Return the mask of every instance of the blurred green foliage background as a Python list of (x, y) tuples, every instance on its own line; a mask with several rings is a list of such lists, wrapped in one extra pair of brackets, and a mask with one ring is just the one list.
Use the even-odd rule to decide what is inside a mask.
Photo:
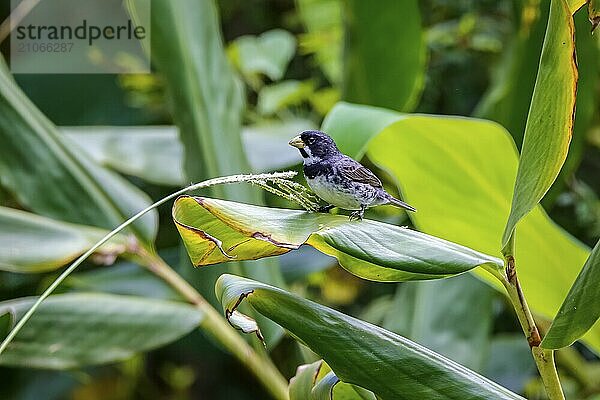
[[(372, 24), (362, 24), (337, 0), (219, 0), (218, 5), (227, 56), (245, 87), (242, 141), (250, 165), (255, 171), (287, 167), (299, 162), (279, 150), (286, 140), (302, 129), (319, 126), (338, 99), (410, 112), (481, 117), (497, 121), (510, 131), (518, 148), (521, 144), (550, 2), (529, 0), (419, 0), (417, 13), (422, 21), (402, 21), (397, 32), (383, 31), (374, 19)], [(512, 310), (498, 293), (471, 275), (436, 282), (388, 284), (360, 280), (309, 247), (280, 258), (280, 269), (289, 289), (308, 298), (393, 330), (444, 354), (531, 399), (544, 398), (543, 389)], [(150, 75), (16, 75), (16, 82), (39, 109), (57, 126), (68, 126), (66, 134), (88, 152), (102, 148), (93, 159), (120, 172), (155, 200), (198, 177), (184, 174), (181, 146), (158, 145), (147, 147), (118, 142), (119, 130), (102, 144), (103, 130), (77, 128), (90, 125), (107, 126), (173, 125), (172, 111), (176, 105), (169, 99), (166, 78), (158, 72)], [(119, 400), (124, 399), (262, 399), (268, 396), (241, 365), (197, 330), (170, 345), (116, 364), (59, 372), (1, 367), (0, 398), (23, 399)], [(600, 122), (598, 108), (599, 39), (588, 35), (587, 15), (578, 12), (576, 19), (580, 80), (577, 119), (569, 157), (561, 175), (543, 201), (544, 208), (555, 222), (582, 242), (592, 247), (600, 235)], [(179, 295), (136, 264), (118, 260), (114, 266), (99, 267), (89, 262), (61, 288), (62, 292), (89, 290), (177, 299)], [(416, 49), (411, 61), (391, 75), (385, 62), (366, 76), (361, 75), (362, 56), (352, 55), (342, 40), (372, 33), (398, 53), (415, 45), (402, 34), (412, 22), (422, 29), (423, 51)], [(215, 305), (212, 281), (225, 270), (217, 265), (194, 271), (182, 249), (168, 207), (159, 209), (160, 228), (156, 243), (159, 253)], [(597, 383), (600, 379), (600, 362), (597, 356), (580, 344), (558, 353), (558, 364), (567, 398), (600, 398)], [(0, 272), (0, 301), (41, 292), (58, 273), (54, 271), (35, 275)], [(307, 358), (291, 338), (283, 337), (271, 354), (287, 379), (294, 375), (296, 366)], [(418, 87), (416, 96), (399, 99), (386, 92), (387, 79), (402, 79), (411, 70), (426, 70), (419, 82), (408, 78), (406, 84)], [(168, 150), (182, 165), (167, 161), (133, 170), (125, 160), (143, 158), (158, 160)], [(408, 218), (385, 208), (371, 211), (369, 217), (410, 226)], [(22, 206), (8, 189), (0, 187), (0, 205), (18, 208)], [(285, 206), (282, 200), (266, 194), (267, 205)], [(231, 149), (221, 147), (218, 157), (227, 158)], [(8, 41), (3, 42), (2, 52), (8, 60)], [(0, 16), (3, 20), (9, 13), (4, 3)], [(361, 44), (377, 51), (375, 42)], [(368, 4), (360, 14), (368, 20)], [(399, 157), (412, 149), (397, 149)], [(387, 177), (386, 186), (395, 184)]]

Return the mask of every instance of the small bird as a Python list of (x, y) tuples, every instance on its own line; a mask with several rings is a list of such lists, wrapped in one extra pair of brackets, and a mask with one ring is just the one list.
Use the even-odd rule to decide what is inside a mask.
[(362, 220), (366, 209), (375, 206), (389, 204), (414, 212), (416, 209), (404, 202), (393, 197), (383, 189), (382, 184), (375, 174), (358, 162), (340, 152), (332, 138), (323, 132), (315, 130), (305, 130), (288, 142), (292, 146), (298, 148), (303, 158), (303, 170), (308, 185), (317, 196), (329, 204), (318, 209), (324, 213), (334, 207), (355, 211), (350, 215), (350, 219)]

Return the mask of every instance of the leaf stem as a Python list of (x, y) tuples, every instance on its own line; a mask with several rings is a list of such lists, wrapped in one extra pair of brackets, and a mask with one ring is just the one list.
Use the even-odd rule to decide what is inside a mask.
[(554, 354), (554, 350), (550, 349), (544, 349), (540, 347), (532, 347), (532, 353), (543, 382), (547, 395), (550, 400), (564, 400), (565, 398), (560, 382), (558, 374), (555, 365)]
[(235, 330), (218, 311), (213, 308), (193, 287), (157, 255), (140, 248), (138, 254), (144, 264), (149, 270), (162, 279), (175, 289), (188, 301), (196, 306), (203, 314), (203, 318), (200, 324), (200, 328), (213, 339), (220, 344), (243, 364), (263, 385), (276, 400), (288, 400), (288, 389), (286, 380), (268, 357), (261, 357)]
[(532, 352), (533, 357), (541, 377), (548, 396), (550, 400), (563, 400), (565, 399), (555, 365), (553, 350), (544, 349), (540, 347), (541, 337), (538, 329), (521, 288), (517, 275), (514, 256), (510, 255), (505, 255), (505, 268), (500, 270), (493, 266), (485, 266), (485, 269), (500, 281), (506, 289), (509, 298), (512, 304)]
[(506, 256), (506, 265), (503, 283), (507, 291), (527, 339), (530, 348), (539, 347), (541, 341), (541, 337), (538, 329), (523, 293), (518, 278), (515, 265), (515, 261), (513, 256)]

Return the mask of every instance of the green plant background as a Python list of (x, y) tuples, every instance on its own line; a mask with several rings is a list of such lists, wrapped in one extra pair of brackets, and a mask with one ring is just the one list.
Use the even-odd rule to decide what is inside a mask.
[[(152, 212), (105, 245), (62, 284), (0, 358), (0, 399), (247, 399), (280, 398), (291, 377), (290, 399), (324, 398), (373, 399), (372, 389), (382, 398), (452, 398), (547, 398), (516, 317), (498, 282), (479, 265), (502, 265), (503, 232), (512, 206), (516, 227), (514, 252), (524, 293), (542, 333), (551, 332), (542, 345), (554, 349), (563, 388), (568, 399), (600, 399), (600, 352), (598, 238), (600, 234), (600, 131), (598, 94), (600, 59), (598, 35), (591, 36), (585, 7), (574, 15), (579, 80), (573, 134), (567, 156), (567, 137), (557, 137), (547, 148), (543, 133), (569, 121), (561, 112), (571, 95), (570, 53), (549, 45), (542, 51), (544, 39), (560, 42), (570, 33), (564, 23), (582, 2), (560, 2), (562, 14), (547, 1), (343, 0), (177, 1), (153, 0), (152, 75), (11, 75), (3, 60), (0, 70), (0, 301), (0, 339), (14, 322), (67, 265), (128, 216), (186, 184), (224, 175), (298, 168), (299, 156), (286, 142), (300, 130), (321, 127), (333, 136), (342, 150), (375, 170), (388, 189), (420, 210), (411, 217), (387, 206), (367, 211), (367, 218), (396, 226), (367, 222), (355, 229), (341, 215), (311, 217), (296, 211), (272, 212), (214, 200), (201, 206), (185, 198), (176, 202), (173, 218), (190, 226), (211, 224), (211, 234), (229, 245), (250, 239), (243, 233), (254, 227), (297, 250), (254, 239), (238, 249), (236, 261), (197, 268), (205, 240), (190, 248), (190, 234), (173, 223), (169, 205)], [(214, 334), (213, 315), (186, 304), (190, 299), (152, 272), (157, 260), (172, 267), (220, 312), (254, 289), (240, 310), (256, 319), (268, 346), (247, 335), (248, 350), (279, 369), (284, 388), (257, 383), (253, 371)], [(264, 206), (295, 209), (299, 206), (247, 184), (206, 188), (194, 195)], [(534, 160), (535, 167), (520, 171), (518, 153)], [(212, 246), (214, 262), (229, 261)], [(577, 290), (568, 291), (585, 264)], [(549, 116), (544, 120), (528, 122), (528, 114)], [(259, 247), (262, 255), (284, 255), (253, 261)], [(395, 351), (377, 355), (390, 341)], [(7, 40), (1, 44), (5, 61), (9, 59)], [(463, 366), (452, 368), (439, 354)], [(367, 243), (367, 251), (357, 251), (355, 243)], [(136, 0), (126, 4), (134, 16)], [(455, 275), (449, 279), (407, 282)], [(431, 385), (409, 377), (422, 375)], [(549, 328), (558, 311), (561, 320)]]

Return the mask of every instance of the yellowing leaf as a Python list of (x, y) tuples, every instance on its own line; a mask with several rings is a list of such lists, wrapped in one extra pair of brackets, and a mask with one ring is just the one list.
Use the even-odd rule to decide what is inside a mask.
[(173, 208), (173, 217), (194, 265), (201, 266), (235, 260), (249, 260), (282, 254), (298, 248), (303, 244), (307, 244), (326, 254), (337, 258), (342, 266), (357, 276), (376, 281), (401, 281), (421, 279), (437, 279), (465, 272), (483, 264), (502, 266), (501, 260), (446, 241), (413, 230), (369, 220), (351, 221), (345, 216), (263, 207), (214, 199), (184, 196), (177, 200)]
[(558, 175), (567, 155), (572, 133), (576, 92), (576, 86), (578, 75), (575, 60), (574, 27), (573, 19), (565, 0), (552, 0), (548, 24), (535, 86), (526, 126), (509, 218), (502, 237), (503, 252), (513, 255), (511, 240), (517, 223), (536, 206), (548, 190)]

